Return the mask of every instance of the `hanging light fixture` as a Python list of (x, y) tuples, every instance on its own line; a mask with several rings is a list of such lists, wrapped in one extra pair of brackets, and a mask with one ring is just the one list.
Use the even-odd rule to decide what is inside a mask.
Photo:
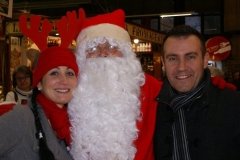
[(190, 12), (181, 12), (167, 13), (153, 14), (138, 15), (128, 15), (124, 17), (128, 18), (143, 17), (148, 17), (159, 16), (163, 18), (163, 17), (167, 17), (182, 16), (187, 16), (195, 14), (198, 14), (192, 11)]
[(164, 18), (165, 17), (169, 17), (182, 16), (189, 16), (194, 14), (194, 12), (177, 12), (175, 13), (168, 13), (160, 14), (160, 17)]

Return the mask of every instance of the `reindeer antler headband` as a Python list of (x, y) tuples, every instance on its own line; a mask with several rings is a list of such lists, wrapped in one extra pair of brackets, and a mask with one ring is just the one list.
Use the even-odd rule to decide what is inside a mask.
[[(27, 27), (27, 16), (24, 14), (20, 16), (19, 22), (19, 26), (22, 33), (28, 37), (37, 45), (41, 52), (42, 51), (47, 48), (48, 48), (47, 43), (47, 38), (53, 26), (53, 24), (48, 21), (49, 20), (45, 18), (42, 23), (42, 29), (41, 33), (39, 30), (41, 19), (42, 17), (38, 15), (36, 16), (32, 15), (30, 18), (30, 28)], [(69, 12), (68, 10), (67, 15), (67, 17), (65, 16), (62, 17), (61, 20), (56, 22), (56, 26), (61, 38), (61, 43), (60, 47), (67, 48), (68, 46), (77, 35), (80, 32), (82, 24), (85, 19), (85, 13), (84, 11), (81, 7), (79, 10), (79, 19), (77, 19), (76, 12), (76, 11)]]
[(30, 17), (30, 28), (27, 27), (27, 18), (25, 14), (22, 15), (19, 20), (19, 26), (22, 33), (31, 39), (38, 47), (42, 53), (38, 59), (36, 70), (34, 71), (33, 82), (33, 87), (36, 87), (38, 83), (42, 78), (49, 70), (58, 66), (67, 66), (71, 68), (78, 74), (78, 67), (76, 63), (76, 59), (74, 54), (68, 49), (68, 46), (81, 30), (82, 24), (86, 17), (84, 10), (80, 8), (78, 12), (79, 18), (77, 19), (76, 11), (67, 12), (67, 16), (63, 16), (60, 21), (56, 21), (56, 26), (61, 38), (61, 42), (60, 46), (50, 47), (48, 49), (47, 42), (47, 38), (53, 26), (53, 24), (49, 22), (46, 18), (42, 21), (42, 29), (40, 33), (39, 29), (41, 21), (41, 16), (34, 16), (34, 15)]

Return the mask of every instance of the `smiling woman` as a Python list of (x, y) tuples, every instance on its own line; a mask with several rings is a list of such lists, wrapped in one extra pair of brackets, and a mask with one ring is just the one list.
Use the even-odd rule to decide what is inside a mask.
[[(74, 53), (65, 48), (59, 47), (53, 47), (46, 49), (41, 53), (35, 70), (33, 76), (33, 93), (28, 100), (29, 102), (27, 106), (15, 105), (11, 111), (0, 116), (0, 128), (4, 128), (4, 131), (0, 133), (0, 141), (4, 143), (0, 143), (0, 160), (2, 156), (7, 157), (10, 159), (14, 159), (19, 155), (21, 155), (21, 159), (40, 159), (45, 159), (55, 159), (70, 160), (71, 158), (67, 151), (66, 144), (70, 145), (70, 122), (68, 121), (67, 108), (67, 104), (72, 98), (74, 89), (76, 88), (77, 82), (78, 67), (76, 61)], [(16, 77), (17, 83), (30, 79), (26, 76)], [(10, 150), (13, 144), (15, 146), (15, 150)], [(22, 150), (28, 154), (22, 156)], [(53, 131), (53, 130), (57, 133), (57, 138)], [(54, 61), (56, 56), (58, 61)], [(5, 134), (10, 132), (12, 134)], [(16, 137), (12, 135), (19, 135)], [(21, 138), (21, 141), (17, 140)], [(7, 143), (11, 141), (11, 144)]]
[(47, 72), (42, 79), (41, 82), (39, 82), (37, 86), (38, 88), (47, 98), (52, 100), (59, 108), (63, 108), (65, 104), (67, 104), (72, 98), (72, 91), (76, 88), (77, 82), (77, 80), (75, 72), (72, 68), (69, 68), (65, 66), (59, 66), (57, 67), (52, 69)]
[[(70, 124), (67, 112), (67, 105), (73, 96), (73, 92), (77, 85), (78, 67), (74, 53), (68, 49), (68, 47), (72, 40), (80, 30), (82, 22), (85, 18), (85, 13), (81, 8), (79, 11), (79, 19), (76, 18), (76, 12), (68, 12), (66, 17), (62, 17), (61, 21), (55, 22), (57, 23), (57, 27), (62, 36), (62, 41), (61, 46), (56, 46), (48, 48), (46, 40), (49, 33), (52, 28), (52, 24), (47, 20), (45, 19), (42, 24), (42, 33), (40, 34), (37, 27), (28, 28), (26, 15), (21, 15), (19, 23), (22, 32), (31, 38), (38, 46), (41, 51), (33, 76), (33, 83), (32, 81), (33, 93), (28, 98), (28, 106), (16, 105), (8, 112), (0, 116), (0, 126), (1, 130), (0, 135), (0, 159), (4, 158), (7, 159), (34, 160), (51, 160), (55, 159), (64, 160), (72, 160), (66, 148), (70, 145), (71, 140), (70, 135)], [(31, 78), (28, 74), (16, 74), (15, 80), (17, 84), (23, 84)], [(31, 25), (40, 25), (41, 17), (37, 16), (33, 16), (31, 19)], [(68, 26), (71, 33), (67, 33), (65, 26)], [(68, 25), (65, 24), (68, 17)], [(0, 110), (0, 115), (1, 113), (1, 105)], [(76, 28), (70, 28), (74, 26)], [(14, 150), (12, 149), (14, 145)]]

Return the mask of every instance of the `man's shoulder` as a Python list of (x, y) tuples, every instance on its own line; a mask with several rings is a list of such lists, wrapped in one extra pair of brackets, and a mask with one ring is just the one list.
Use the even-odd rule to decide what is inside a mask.
[(229, 102), (239, 102), (239, 106), (240, 104), (240, 91), (233, 90), (228, 88), (221, 89), (216, 86), (211, 85), (213, 86), (211, 87), (210, 88), (209, 96), (216, 100), (216, 97), (219, 101), (223, 101), (224, 103)]
[(240, 91), (237, 91), (229, 89), (224, 89), (222, 92), (223, 96), (228, 96), (229, 98), (230, 99), (234, 99), (232, 100), (237, 99), (235, 100), (240, 101)]

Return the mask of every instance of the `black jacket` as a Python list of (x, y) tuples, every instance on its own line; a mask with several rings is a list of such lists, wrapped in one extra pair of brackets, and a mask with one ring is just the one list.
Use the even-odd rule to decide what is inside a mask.
[[(191, 160), (240, 160), (240, 92), (226, 89), (221, 90), (216, 86), (212, 85), (210, 76), (208, 76), (207, 83), (201, 96), (195, 99), (192, 103), (190, 110), (185, 110), (188, 142)], [(154, 136), (154, 155), (156, 160), (172, 160), (173, 144), (173, 140), (172, 125), (176, 115), (169, 106), (169, 95), (168, 91), (169, 85), (167, 79), (164, 83), (160, 92), (156, 99), (158, 102), (156, 125)]]

